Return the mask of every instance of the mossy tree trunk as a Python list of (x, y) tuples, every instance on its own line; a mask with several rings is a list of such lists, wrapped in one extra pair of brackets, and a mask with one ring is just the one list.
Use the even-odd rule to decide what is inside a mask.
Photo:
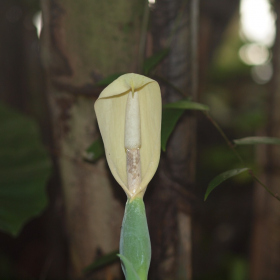
[[(132, 1), (125, 0), (91, 1), (63, 0), (42, 0), (42, 5), (44, 25), (42, 37), (42, 57), (47, 76), (48, 94), (52, 117), (54, 138), (64, 197), (66, 229), (69, 249), (70, 267), (69, 271), (72, 277), (80, 277), (83, 269), (97, 258), (118, 248), (123, 210), (123, 203), (119, 199), (125, 199), (124, 195), (118, 193), (120, 187), (115, 184), (104, 158), (93, 165), (85, 162), (83, 156), (85, 149), (95, 140), (99, 137), (99, 133), (94, 112), (94, 103), (102, 88), (95, 87), (95, 83), (111, 74), (127, 72), (136, 72), (137, 68), (143, 13), (146, 2), (142, 0)], [(109, 267), (95, 275), (94, 279), (111, 279), (120, 275), (119, 265), (114, 267)]]

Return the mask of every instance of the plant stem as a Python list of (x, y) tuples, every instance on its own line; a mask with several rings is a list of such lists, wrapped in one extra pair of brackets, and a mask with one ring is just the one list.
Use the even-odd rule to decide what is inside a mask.
[[(226, 142), (229, 147), (234, 153), (242, 164), (244, 164), (244, 160), (242, 158), (235, 148), (235, 146), (228, 138), (222, 129), (210, 115), (208, 112), (203, 112), (205, 116), (206, 116), (219, 132)], [(252, 178), (257, 182), (271, 195), (279, 201), (280, 201), (280, 199), (277, 193), (275, 194), (262, 182), (255, 176), (252, 170), (249, 170), (249, 173)]]
[(219, 132), (226, 142), (229, 147), (235, 154), (241, 163), (244, 164), (244, 160), (242, 158), (236, 150), (234, 144), (231, 142), (222, 129), (217, 123), (210, 115), (208, 112), (204, 112), (203, 110), (204, 115), (206, 116)]
[(274, 193), (263, 183), (255, 176), (252, 170), (249, 170), (249, 173), (255, 181), (259, 183), (267, 192), (279, 201), (280, 201), (279, 195), (276, 192), (276, 194)]

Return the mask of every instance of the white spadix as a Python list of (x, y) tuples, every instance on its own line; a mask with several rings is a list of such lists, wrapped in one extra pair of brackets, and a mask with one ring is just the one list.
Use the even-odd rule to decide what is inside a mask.
[(98, 123), (104, 144), (107, 161), (110, 169), (114, 177), (124, 190), (129, 199), (137, 197), (143, 197), (148, 184), (154, 175), (158, 166), (160, 154), (161, 120), (162, 108), (160, 88), (157, 82), (139, 74), (126, 74), (121, 76), (104, 89), (101, 93), (95, 104), (95, 110)]
[(125, 149), (135, 149), (140, 148), (141, 144), (141, 132), (140, 113), (139, 102), (138, 93), (136, 92), (133, 93), (131, 92), (128, 93), (126, 108), (125, 125), (125, 141), (124, 143)]
[(126, 156), (127, 184), (127, 188), (133, 195), (137, 190), (141, 182), (141, 164), (140, 151), (139, 151), (141, 144), (141, 132), (140, 113), (138, 93), (136, 92), (129, 92), (128, 94), (126, 106), (125, 125), (125, 139), (124, 144), (126, 151)]

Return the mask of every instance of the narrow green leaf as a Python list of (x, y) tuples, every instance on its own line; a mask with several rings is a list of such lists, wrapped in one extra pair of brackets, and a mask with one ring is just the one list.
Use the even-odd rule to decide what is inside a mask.
[(237, 145), (248, 145), (263, 144), (280, 145), (280, 140), (279, 138), (267, 137), (261, 137), (257, 136), (255, 137), (247, 137), (239, 139), (235, 139), (233, 142)]
[(147, 58), (143, 63), (143, 69), (144, 75), (149, 75), (149, 74), (164, 58), (168, 55), (169, 51), (169, 49), (164, 49), (160, 51)]
[(97, 86), (106, 86), (113, 82), (115, 80), (122, 75), (126, 73), (116, 73), (111, 75), (110, 75), (107, 77), (101, 80), (96, 83)]
[(194, 110), (209, 111), (209, 107), (206, 105), (200, 103), (194, 102), (187, 100), (182, 100), (177, 102), (171, 103), (164, 105), (164, 108), (182, 109), (190, 110)]
[(141, 280), (137, 274), (131, 262), (124, 256), (120, 254), (116, 255), (121, 259), (122, 265), (126, 280)]
[(99, 258), (91, 264), (84, 269), (84, 273), (88, 273), (98, 269), (102, 267), (112, 263), (118, 260), (118, 255), (117, 255), (119, 251), (117, 250), (114, 251)]
[(165, 108), (167, 109), (163, 109), (162, 114), (162, 119), (161, 138), (161, 147), (163, 151), (166, 151), (166, 145), (169, 138), (175, 126), (179, 119), (182, 115), (184, 111), (184, 109), (169, 109)]
[(219, 185), (226, 180), (237, 175), (246, 171), (251, 170), (248, 168), (242, 168), (238, 169), (235, 169), (229, 170), (221, 174), (220, 174), (213, 179), (209, 184), (206, 191), (205, 195), (204, 200), (205, 201), (211, 192)]
[(46, 150), (41, 141), (39, 128), (33, 120), (1, 104), (0, 105), (0, 197), (0, 229), (15, 236), (19, 233), (21, 229), (27, 221), (41, 213), (46, 206), (48, 201), (46, 194), (45, 188), (51, 172), (51, 160)]
[(94, 162), (104, 155), (105, 153), (103, 142), (101, 138), (97, 140), (90, 145), (85, 152), (84, 159), (90, 162)]

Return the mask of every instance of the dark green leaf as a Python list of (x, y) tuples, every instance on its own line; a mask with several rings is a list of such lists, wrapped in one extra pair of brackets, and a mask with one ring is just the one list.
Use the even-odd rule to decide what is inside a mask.
[(146, 59), (145, 60), (143, 64), (143, 69), (144, 75), (149, 75), (149, 74), (164, 58), (168, 55), (169, 51), (169, 49), (164, 49), (156, 53), (150, 57)]
[(233, 142), (237, 145), (246, 145), (263, 144), (280, 145), (280, 140), (279, 138), (267, 137), (261, 137), (255, 136), (257, 137), (247, 137), (239, 139), (234, 140)]
[(175, 126), (179, 119), (182, 115), (184, 111), (184, 109), (163, 109), (162, 114), (162, 119), (161, 138), (161, 147), (163, 151), (166, 151), (166, 145), (169, 138)]
[(131, 262), (124, 256), (120, 254), (118, 254), (118, 255), (122, 262), (122, 265), (124, 272), (126, 280), (141, 280), (137, 274)]
[(118, 260), (118, 250), (117, 250), (105, 255), (98, 259), (94, 262), (85, 268), (84, 271), (86, 273), (91, 272), (109, 264), (110, 264)]
[(25, 223), (33, 217), (38, 216), (47, 205), (47, 197), (45, 191), (46, 184), (50, 175), (51, 167), (51, 163), (50, 158), (41, 142), (40, 137), (39, 129), (34, 121), (0, 104), (0, 197), (0, 229), (13, 235), (17, 235)]
[(116, 73), (111, 75), (110, 75), (107, 77), (101, 80), (96, 83), (97, 86), (106, 86), (113, 82), (115, 80), (122, 75), (126, 73)]
[(219, 185), (226, 180), (237, 175), (246, 171), (251, 170), (248, 168), (243, 168), (239, 169), (235, 169), (229, 170), (221, 174), (220, 174), (213, 179), (209, 184), (206, 191), (205, 195), (204, 200), (206, 200), (210, 193)]
[(85, 155), (84, 156), (85, 160), (89, 161), (90, 162), (94, 162), (100, 158), (100, 157), (104, 156), (105, 152), (103, 142), (101, 138), (92, 143), (90, 147), (85, 151)]
[(175, 126), (179, 119), (182, 115), (185, 109), (186, 110), (202, 110), (206, 111), (209, 110), (209, 107), (203, 104), (198, 103), (187, 100), (183, 100), (173, 103), (166, 104), (163, 108), (162, 117), (162, 121), (161, 142), (161, 147), (163, 151), (166, 151), (166, 145), (169, 138)]
[(191, 110), (197, 110), (208, 111), (209, 109), (210, 108), (206, 105), (200, 103), (194, 102), (187, 100), (182, 100), (177, 102), (171, 103), (164, 105), (164, 108), (182, 109)]

